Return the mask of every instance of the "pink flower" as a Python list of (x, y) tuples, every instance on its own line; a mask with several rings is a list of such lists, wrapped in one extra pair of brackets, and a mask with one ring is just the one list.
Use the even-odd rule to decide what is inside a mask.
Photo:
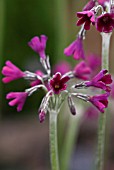
[(73, 55), (73, 58), (76, 60), (78, 60), (82, 58), (82, 59), (86, 58), (84, 56), (83, 44), (82, 43), (82, 38), (78, 37), (75, 41), (71, 43), (68, 47), (64, 49), (64, 53), (66, 56), (70, 56)]
[(95, 23), (97, 29), (99, 32), (103, 32), (108, 33), (113, 31), (114, 27), (114, 14), (108, 13), (106, 13), (102, 15), (98, 17), (97, 17), (96, 21), (96, 25)]
[(93, 86), (104, 90), (108, 92), (111, 90), (110, 86), (107, 86), (107, 84), (111, 84), (112, 82), (111, 75), (110, 74), (106, 74), (108, 71), (104, 69), (105, 70), (102, 70), (90, 81), (85, 82), (85, 86), (88, 87)]
[(95, 96), (89, 97), (88, 101), (92, 103), (94, 106), (98, 108), (99, 111), (100, 109), (100, 112), (104, 113), (104, 109), (107, 108), (108, 104), (108, 99), (107, 98), (109, 97), (110, 93), (106, 93), (104, 94), (97, 95)]
[(53, 72), (55, 75), (56, 72), (60, 72), (62, 75), (70, 71), (71, 69), (71, 67), (69, 63), (65, 61), (61, 61), (63, 62), (60, 62), (54, 66)]
[(70, 79), (68, 76), (63, 76), (62, 78), (61, 73), (57, 72), (50, 81), (50, 87), (53, 91), (55, 94), (59, 94), (61, 91), (66, 90), (66, 86), (67, 87), (65, 83)]
[[(41, 80), (38, 79), (33, 81), (29, 84), (32, 86), (32, 87), (36, 85), (42, 84)], [(39, 70), (38, 70), (35, 72), (38, 76), (42, 77), (43, 76), (43, 72)]]
[(95, 1), (93, 0), (91, 0), (84, 6), (83, 11), (87, 11), (92, 9), (95, 5)]
[(83, 24), (84, 24), (84, 28), (85, 30), (89, 30), (90, 28), (90, 26), (91, 22), (94, 26), (95, 22), (95, 16), (94, 11), (90, 10), (92, 11), (89, 11), (77, 12), (77, 16), (79, 19), (77, 22), (77, 26), (79, 26)]
[(83, 61), (81, 62), (75, 66), (74, 71), (73, 72), (75, 77), (80, 78), (78, 79), (88, 80), (89, 76), (91, 72), (90, 66), (89, 68), (86, 63)]
[(3, 67), (2, 72), (3, 75), (7, 77), (5, 77), (1, 80), (5, 83), (8, 83), (12, 81), (23, 77), (24, 76), (24, 72), (23, 72), (10, 61), (6, 61), (5, 65), (6, 64), (7, 65)]
[(46, 46), (47, 38), (45, 35), (41, 35), (40, 38), (36, 36), (32, 38), (30, 42), (28, 42), (28, 45), (37, 53), (38, 53), (41, 58), (44, 59), (46, 58), (45, 50)]
[(28, 95), (28, 93), (26, 92), (11, 92), (7, 94), (6, 99), (11, 99), (13, 100), (9, 102), (10, 107), (11, 106), (13, 106), (17, 105), (17, 111), (20, 112), (21, 111), (23, 107), (25, 102)]

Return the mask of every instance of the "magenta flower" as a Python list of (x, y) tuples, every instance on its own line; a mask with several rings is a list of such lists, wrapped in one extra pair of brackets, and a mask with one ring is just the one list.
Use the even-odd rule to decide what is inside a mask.
[(100, 109), (100, 112), (104, 113), (104, 109), (107, 108), (108, 104), (108, 102), (107, 98), (109, 97), (110, 93), (106, 93), (104, 94), (97, 95), (95, 96), (89, 97), (88, 101), (92, 103), (94, 106), (98, 108), (99, 111)]
[(92, 9), (95, 5), (95, 1), (93, 0), (91, 0), (84, 6), (83, 11), (87, 11)]
[(7, 65), (3, 67), (2, 72), (3, 75), (7, 77), (5, 77), (1, 80), (5, 83), (8, 83), (12, 81), (23, 77), (24, 76), (24, 72), (23, 72), (10, 61), (6, 61), (5, 65), (6, 64)]
[(89, 76), (91, 72), (90, 66), (89, 68), (86, 63), (83, 61), (81, 62), (75, 66), (74, 71), (73, 72), (75, 77), (80, 79), (87, 80), (88, 80)]
[(20, 112), (21, 111), (23, 107), (25, 102), (28, 95), (28, 93), (26, 92), (11, 92), (7, 94), (6, 99), (11, 99), (13, 100), (9, 102), (10, 107), (11, 106), (13, 106), (17, 105), (17, 111)]
[(82, 38), (78, 37), (75, 41), (71, 43), (68, 47), (64, 49), (64, 53), (66, 56), (70, 56), (73, 55), (73, 58), (76, 60), (78, 60), (82, 58), (82, 59), (86, 58), (84, 56), (84, 52), (83, 47)]
[(85, 82), (86, 87), (88, 87), (93, 86), (104, 90), (108, 92), (110, 92), (111, 89), (109, 85), (108, 87), (107, 84), (111, 84), (112, 82), (111, 75), (110, 74), (106, 74), (108, 71), (104, 69), (105, 70), (102, 70), (90, 81)]
[(77, 12), (77, 16), (79, 19), (77, 22), (77, 26), (79, 26), (83, 24), (84, 24), (84, 28), (85, 30), (89, 30), (90, 28), (90, 26), (91, 22), (94, 26), (95, 22), (95, 16), (94, 11), (90, 10), (92, 11), (89, 11)]
[(28, 45), (37, 53), (38, 53), (41, 58), (44, 59), (46, 58), (45, 50), (46, 46), (47, 38), (45, 35), (41, 35), (40, 38), (36, 36), (32, 38), (30, 42), (28, 42)]
[(55, 75), (56, 72), (60, 72), (62, 75), (70, 71), (71, 69), (71, 67), (69, 63), (65, 61), (61, 61), (63, 62), (60, 62), (54, 66), (53, 72)]
[[(33, 81), (29, 84), (32, 86), (32, 87), (37, 85), (42, 84), (41, 80), (38, 79)], [(35, 72), (38, 76), (42, 77), (44, 75), (42, 71), (38, 70)]]
[(61, 91), (66, 90), (67, 86), (65, 83), (70, 79), (68, 76), (61, 76), (61, 73), (57, 72), (50, 81), (50, 86), (53, 91), (55, 94), (59, 94)]
[(114, 27), (114, 14), (108, 13), (106, 13), (102, 15), (98, 17), (97, 17), (96, 21), (96, 25), (95, 23), (97, 29), (99, 32), (103, 32), (108, 33), (113, 31)]

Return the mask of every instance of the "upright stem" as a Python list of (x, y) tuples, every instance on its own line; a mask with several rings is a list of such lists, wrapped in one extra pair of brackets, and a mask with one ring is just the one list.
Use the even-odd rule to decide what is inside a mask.
[[(102, 114), (100, 114), (99, 120), (98, 135), (98, 141), (97, 156), (97, 170), (103, 170), (104, 164), (104, 155), (105, 141), (105, 137), (106, 121), (106, 112)], [(102, 69), (105, 69), (109, 70), (109, 51), (110, 41), (111, 33), (104, 33), (100, 34), (102, 35)]]
[(49, 124), (50, 133), (49, 131), (50, 135), (50, 150), (51, 160), (51, 164), (52, 170), (59, 170), (59, 164), (58, 153), (58, 149), (57, 134), (57, 112), (55, 111), (51, 111), (49, 115), (50, 119)]

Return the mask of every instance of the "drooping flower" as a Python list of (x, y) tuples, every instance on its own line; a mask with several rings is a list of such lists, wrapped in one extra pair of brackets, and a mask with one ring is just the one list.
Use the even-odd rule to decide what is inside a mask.
[(6, 61), (6, 64), (5, 62), (6, 66), (4, 66), (2, 70), (2, 73), (5, 77), (1, 80), (5, 83), (8, 83), (14, 80), (24, 77), (24, 72), (23, 72), (10, 61)]
[(104, 109), (107, 108), (108, 104), (108, 99), (107, 98), (109, 97), (110, 93), (106, 93), (104, 94), (97, 95), (95, 96), (89, 97), (88, 101), (92, 103), (95, 107), (97, 107), (98, 110), (100, 110), (100, 112), (104, 113)]
[(10, 107), (11, 106), (13, 106), (17, 105), (17, 111), (20, 112), (21, 111), (23, 107), (25, 102), (28, 95), (28, 93), (26, 92), (11, 92), (7, 94), (6, 99), (11, 99), (13, 100), (9, 102)]
[(95, 5), (95, 1), (93, 0), (91, 0), (84, 6), (83, 11), (87, 11), (92, 9)]
[(67, 86), (65, 83), (70, 79), (68, 76), (61, 76), (61, 73), (57, 72), (50, 81), (50, 87), (53, 91), (55, 94), (59, 94), (61, 91), (66, 90)]
[[(41, 80), (38, 79), (33, 81), (29, 84), (32, 86), (33, 86), (37, 85), (42, 84)], [(35, 73), (39, 76), (42, 77), (43, 76), (43, 72), (39, 70), (38, 69)]]
[(85, 58), (84, 55), (83, 45), (82, 38), (78, 37), (76, 40), (71, 43), (68, 47), (64, 49), (64, 53), (66, 56), (70, 56), (73, 55), (73, 57), (75, 60), (84, 59)]
[(85, 30), (89, 30), (90, 28), (90, 26), (91, 22), (94, 26), (95, 22), (95, 16), (94, 11), (91, 10), (89, 11), (77, 12), (77, 16), (79, 19), (77, 22), (77, 26), (79, 26), (83, 24), (84, 24), (84, 28)]
[(71, 67), (69, 63), (65, 61), (61, 61), (63, 62), (60, 62), (54, 66), (53, 71), (54, 75), (56, 72), (60, 72), (62, 75), (70, 71), (71, 69)]
[(108, 92), (111, 90), (110, 86), (107, 86), (107, 84), (111, 84), (112, 82), (111, 75), (110, 74), (106, 74), (108, 71), (104, 69), (102, 70), (90, 81), (85, 82), (85, 86), (88, 87), (93, 86), (104, 90)]
[(46, 58), (45, 50), (46, 46), (47, 38), (45, 35), (41, 35), (40, 38), (36, 36), (32, 38), (30, 42), (28, 42), (28, 45), (37, 53), (38, 53), (41, 58), (44, 59)]
[(75, 66), (74, 70), (73, 71), (75, 77), (83, 80), (88, 80), (89, 76), (91, 72), (90, 66), (89, 68), (86, 63), (84, 62), (86, 61), (83, 61), (81, 62)]
[(103, 32), (108, 33), (113, 31), (114, 27), (114, 14), (109, 13), (105, 13), (105, 14), (100, 15), (102, 16), (97, 17), (96, 22), (95, 24), (97, 29), (99, 32)]

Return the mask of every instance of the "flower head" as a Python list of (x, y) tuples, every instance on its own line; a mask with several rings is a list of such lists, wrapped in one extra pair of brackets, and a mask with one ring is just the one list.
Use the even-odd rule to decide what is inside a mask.
[(98, 108), (99, 111), (100, 109), (100, 112), (104, 113), (104, 109), (107, 108), (108, 104), (108, 99), (107, 98), (109, 97), (110, 93), (106, 93), (104, 94), (97, 95), (95, 96), (89, 97), (88, 101), (92, 103), (94, 106)]
[(95, 5), (95, 1), (93, 0), (91, 0), (84, 6), (83, 11), (87, 11), (92, 9)]
[(46, 46), (47, 38), (45, 35), (41, 35), (40, 38), (36, 36), (32, 38), (30, 42), (28, 42), (28, 45), (37, 53), (38, 53), (41, 58), (44, 59), (46, 58), (45, 50)]
[(5, 65), (6, 64), (7, 65), (3, 67), (2, 72), (3, 75), (7, 77), (5, 77), (1, 80), (5, 83), (8, 83), (12, 81), (23, 77), (24, 76), (24, 72), (23, 72), (10, 61), (6, 61)]
[(53, 72), (55, 75), (56, 72), (60, 72), (62, 75), (70, 71), (71, 69), (71, 67), (69, 63), (65, 61), (61, 61), (63, 62), (60, 62), (54, 66)]
[(90, 81), (85, 82), (85, 86), (88, 87), (93, 86), (104, 90), (108, 92), (111, 90), (110, 86), (107, 86), (107, 84), (111, 84), (112, 82), (111, 75), (110, 74), (106, 74), (108, 71), (104, 69), (105, 70), (102, 70)]
[(19, 113), (22, 109), (28, 95), (28, 93), (26, 92), (11, 92), (7, 94), (6, 99), (11, 99), (13, 100), (9, 102), (10, 107), (11, 106), (13, 106), (17, 105), (17, 110)]
[(84, 28), (85, 30), (89, 30), (90, 28), (90, 26), (91, 22), (94, 26), (95, 22), (95, 16), (94, 11), (91, 10), (89, 11), (77, 12), (77, 16), (79, 19), (77, 22), (77, 26), (79, 26), (83, 24), (84, 24)]
[(104, 6), (105, 2), (109, 2), (109, 0), (98, 0), (98, 3), (103, 6)]
[(61, 76), (61, 73), (57, 72), (50, 81), (50, 86), (53, 91), (55, 94), (59, 94), (61, 91), (66, 90), (66, 86), (67, 87), (65, 83), (70, 79), (68, 76)]
[(74, 71), (73, 72), (75, 77), (80, 78), (78, 79), (88, 80), (89, 76), (91, 72), (90, 66), (89, 68), (86, 63), (83, 61), (81, 62), (75, 66)]
[(64, 49), (64, 53), (66, 56), (70, 56), (73, 55), (73, 58), (76, 60), (78, 60), (82, 58), (82, 59), (86, 58), (84, 56), (84, 52), (83, 47), (82, 38), (78, 37), (75, 41), (71, 43), (68, 47)]
[(114, 27), (114, 14), (108, 13), (106, 13), (102, 15), (98, 17), (97, 16), (96, 23), (96, 27), (99, 32), (103, 32), (108, 33), (113, 31)]

